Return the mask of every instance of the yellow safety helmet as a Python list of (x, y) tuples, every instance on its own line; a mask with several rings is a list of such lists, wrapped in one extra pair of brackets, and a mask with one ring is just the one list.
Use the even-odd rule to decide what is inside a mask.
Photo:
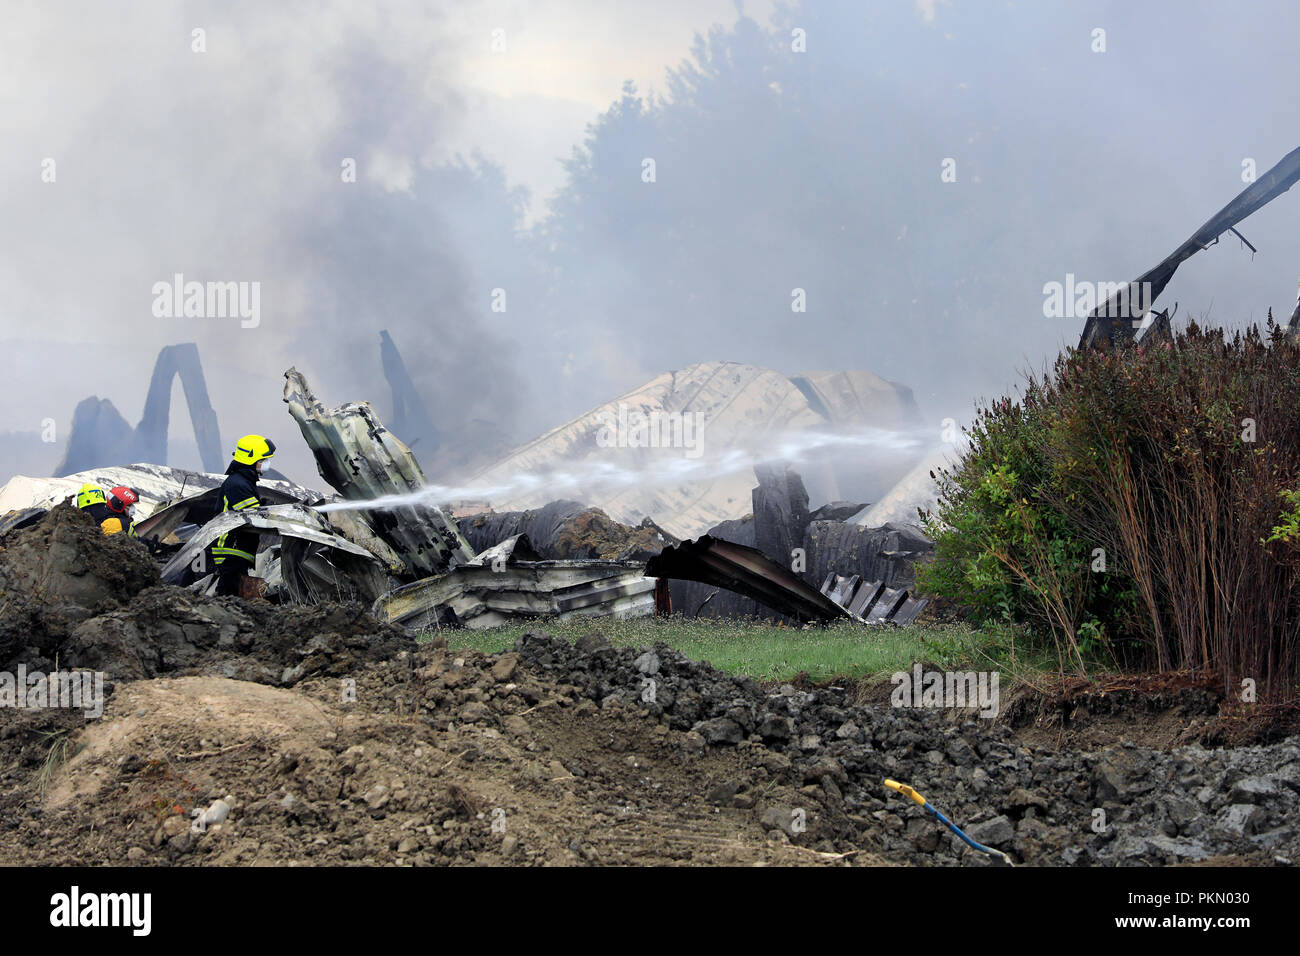
[(260, 460), (273, 457), (275, 450), (274, 443), (261, 435), (251, 434), (240, 438), (232, 456), (234, 461), (251, 466)]
[(78, 508), (83, 509), (95, 504), (106, 504), (106, 499), (105, 492), (97, 486), (87, 483), (82, 486), (79, 491), (76, 499)]

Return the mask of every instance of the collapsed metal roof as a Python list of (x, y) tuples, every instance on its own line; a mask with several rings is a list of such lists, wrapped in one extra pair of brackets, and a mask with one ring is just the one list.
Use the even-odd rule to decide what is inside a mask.
[[(136, 536), (149, 541), (161, 541), (185, 524), (203, 525), (222, 511), (221, 487), (217, 486), (201, 492), (163, 504), (147, 517), (135, 522)], [(258, 495), (265, 504), (276, 505), (300, 503), (302, 499), (291, 493), (259, 482)]]
[[(49, 508), (58, 503), (74, 497), (82, 484), (90, 483), (107, 490), (118, 485), (132, 488), (141, 497), (136, 509), (137, 517), (142, 518), (184, 497), (220, 487), (225, 475), (144, 463), (98, 468), (60, 477), (36, 478), (19, 475), (13, 477), (0, 488), (0, 512), (29, 507)], [(281, 492), (285, 500), (318, 500), (320, 493), (286, 480), (264, 478), (259, 483), (259, 491)]]
[(401, 586), (377, 598), (372, 612), (381, 620), (417, 630), (444, 625), (461, 625), (474, 629), (495, 627), (520, 617), (549, 617), (561, 620), (579, 616), (641, 617), (653, 614), (655, 581), (647, 577), (642, 562), (594, 559), (584, 560), (535, 560), (535, 554), (525, 535), (517, 535), (478, 555), (473, 560), (446, 573)]
[[(524, 533), (516, 533), (475, 554), (453, 518), (434, 504), (420, 504), (322, 512), (315, 509), (324, 499), (296, 486), (261, 485), (261, 507), (238, 512), (220, 512), (220, 476), (134, 465), (146, 509), (153, 494), (154, 511), (136, 524), (138, 537), (172, 555), (161, 572), (165, 583), (210, 589), (214, 576), (210, 545), (227, 532), (248, 528), (260, 537), (255, 570), (280, 598), (298, 602), (359, 599), (371, 602), (377, 617), (415, 629), (449, 623), (484, 629), (523, 617), (644, 616), (670, 608), (667, 580), (695, 581), (731, 590), (801, 622), (911, 620), (924, 604), (879, 580), (869, 585), (830, 574), (821, 593), (759, 550), (707, 535), (666, 548), (646, 564), (632, 555), (674, 540), (651, 522), (635, 529), (618, 526), (621, 560), (591, 558), (544, 560)], [(302, 374), (292, 368), (285, 373), (284, 400), (314, 454), (321, 476), (345, 498), (367, 501), (426, 489), (425, 475), (411, 449), (384, 427), (367, 402), (358, 402), (327, 410), (315, 397)], [(551, 536), (607, 531), (608, 517), (574, 502), (555, 502), (533, 514), (479, 516), (489, 538), (513, 528), (536, 526)], [(763, 468), (754, 510), (784, 528), (809, 524), (805, 493), (797, 475), (785, 474), (776, 490), (766, 494)], [(792, 534), (763, 536), (766, 551), (782, 552), (797, 540)], [(11, 525), (31, 519), (26, 513), (7, 517)], [(652, 541), (631, 540), (636, 531), (646, 531)], [(877, 574), (874, 567), (858, 566), (861, 574)]]
[(333, 532), (323, 516), (304, 504), (294, 503), (221, 513), (198, 529), (172, 556), (162, 570), (161, 579), (168, 584), (205, 586), (206, 579), (216, 571), (207, 551), (222, 534), (246, 528), (270, 540), (258, 550), (258, 571), (269, 581), (281, 581), (289, 599), (302, 603), (314, 603), (325, 600), (373, 600), (387, 589), (388, 580), (381, 561), (369, 551)]
[(871, 624), (889, 622), (909, 624), (927, 604), (926, 600), (911, 597), (907, 589), (886, 587), (883, 582), (863, 582), (858, 575), (842, 576), (831, 572), (819, 591), (756, 549), (706, 535), (667, 549), (646, 563), (646, 574), (655, 577), (696, 581), (736, 592), (799, 621), (828, 623), (846, 619)]
[(692, 580), (737, 592), (802, 622), (827, 621), (849, 618), (846, 610), (756, 549), (705, 535), (666, 549), (646, 563), (645, 572), (648, 576)]
[[(795, 375), (734, 362), (706, 362), (662, 374), (519, 447), (471, 477), (476, 484), (507, 484), (513, 475), (567, 468), (580, 462), (596, 460), (633, 471), (649, 467), (661, 450), (631, 441), (610, 446), (600, 438), (611, 422), (632, 421), (698, 425), (694, 434), (681, 430), (681, 451), (691, 457), (706, 453), (702, 438), (706, 434), (709, 457), (744, 448), (754, 436), (847, 428), (905, 429), (917, 425), (920, 416), (910, 389), (866, 371), (806, 372)], [(598, 482), (565, 493), (633, 527), (647, 516), (679, 540), (700, 535), (721, 522), (743, 516), (752, 486), (743, 471), (724, 471), (675, 483), (604, 487)], [(852, 478), (856, 482), (869, 473), (886, 485), (911, 465), (911, 453), (881, 451), (872, 462), (852, 464)], [(550, 491), (539, 490), (504, 493), (487, 502), (496, 511), (540, 509), (548, 503)], [(816, 467), (830, 498), (840, 497), (838, 483), (849, 478), (848, 470), (828, 459)]]

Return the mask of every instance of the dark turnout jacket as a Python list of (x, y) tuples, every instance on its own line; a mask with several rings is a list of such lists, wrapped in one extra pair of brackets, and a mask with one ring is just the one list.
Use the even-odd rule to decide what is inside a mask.
[[(226, 471), (227, 476), (221, 487), (221, 511), (240, 511), (259, 507), (261, 502), (257, 492), (258, 474), (254, 467), (240, 463), (232, 463)], [(255, 557), (259, 535), (250, 530), (243, 529), (224, 533), (214, 544), (211, 550), (215, 564), (222, 564), (226, 558), (238, 558), (252, 563)]]

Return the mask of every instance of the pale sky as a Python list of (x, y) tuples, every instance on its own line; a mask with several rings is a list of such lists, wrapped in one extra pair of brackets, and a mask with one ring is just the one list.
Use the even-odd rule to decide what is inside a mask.
[[(459, 39), (463, 52), (461, 80), (466, 109), (461, 122), (453, 126), (436, 157), (479, 149), (505, 167), (513, 183), (526, 185), (534, 195), (530, 220), (543, 212), (542, 203), (564, 181), (559, 160), (582, 140), (585, 126), (619, 96), (623, 81), (631, 79), (641, 93), (661, 92), (664, 71), (684, 58), (695, 33), (707, 31), (710, 24), (732, 22), (738, 9), (732, 0), (662, 0), (653, 4), (550, 0), (506, 1), (461, 4), (448, 18), (448, 29)], [(766, 23), (773, 6), (771, 0), (741, 4), (746, 14)], [(505, 52), (492, 52), (496, 29), (504, 36)]]

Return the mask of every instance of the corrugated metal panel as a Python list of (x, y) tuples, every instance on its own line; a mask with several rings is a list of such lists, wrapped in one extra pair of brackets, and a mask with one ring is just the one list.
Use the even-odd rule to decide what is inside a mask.
[(241, 511), (223, 512), (197, 530), (170, 559), (159, 574), (165, 583), (185, 585), (215, 568), (205, 557), (197, 570), (195, 563), (222, 534), (244, 528), (279, 541), (280, 576), (294, 600), (305, 602), (353, 599), (372, 600), (390, 584), (379, 559), (365, 549), (334, 533), (323, 517), (310, 508), (299, 504), (286, 504)]
[(864, 619), (868, 623), (882, 623), (890, 618), (908, 596), (906, 590), (886, 588), (877, 600), (869, 613)]
[(888, 587), (881, 581), (860, 582), (856, 575), (844, 576), (833, 574), (827, 576), (822, 588), (823, 593), (844, 604), (852, 617), (868, 624), (876, 624), (888, 622), (904, 625), (911, 623), (929, 602), (925, 599), (912, 597), (906, 589)]
[(531, 617), (609, 616), (623, 618), (653, 615), (655, 580), (645, 576), (641, 563), (603, 560), (572, 561), (530, 561), (514, 559), (518, 543), (526, 543), (526, 538), (519, 536), (514, 548), (503, 548), (499, 556), (506, 557), (506, 566), (490, 561), (466, 566), (394, 589), (376, 600), (373, 611), (377, 618), (416, 630), (454, 622), (477, 630)]
[(848, 609), (853, 616), (863, 618), (867, 615), (885, 589), (884, 583), (879, 582), (873, 582), (859, 585), (856, 593), (849, 602)]
[(902, 626), (912, 623), (928, 603), (928, 599), (908, 597), (892, 616), (891, 621)]
[[(219, 486), (189, 496), (166, 505), (136, 523), (135, 529), (138, 537), (148, 540), (161, 541), (177, 528), (186, 523), (201, 525), (222, 513), (221, 490)], [(282, 505), (298, 503), (300, 499), (290, 494), (258, 483), (258, 496), (264, 505)]]

